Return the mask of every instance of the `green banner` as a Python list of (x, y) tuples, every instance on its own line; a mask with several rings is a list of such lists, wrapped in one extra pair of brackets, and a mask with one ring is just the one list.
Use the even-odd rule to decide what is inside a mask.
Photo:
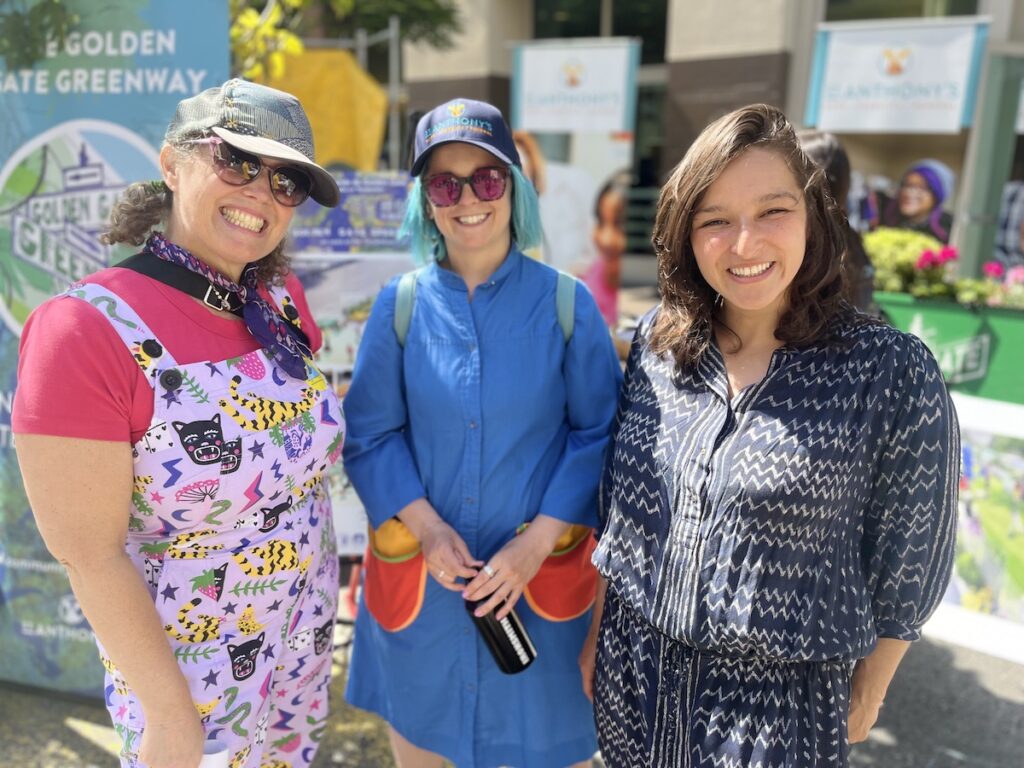
[(916, 299), (908, 294), (876, 292), (874, 298), (894, 326), (920, 337), (936, 357), (950, 390), (987, 399), (1024, 405), (1024, 370), (1021, 365), (1021, 351), (1024, 347), (1024, 311), (1003, 309), (995, 307), (968, 307), (951, 301)]

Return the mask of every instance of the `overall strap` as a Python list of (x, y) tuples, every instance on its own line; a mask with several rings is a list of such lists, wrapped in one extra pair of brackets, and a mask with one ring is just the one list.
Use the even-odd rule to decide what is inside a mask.
[(85, 301), (93, 306), (106, 317), (114, 330), (122, 340), (151, 385), (155, 387), (155, 380), (161, 371), (177, 367), (177, 362), (135, 311), (130, 304), (111, 290), (95, 283), (87, 283), (71, 286), (60, 298), (70, 298)]

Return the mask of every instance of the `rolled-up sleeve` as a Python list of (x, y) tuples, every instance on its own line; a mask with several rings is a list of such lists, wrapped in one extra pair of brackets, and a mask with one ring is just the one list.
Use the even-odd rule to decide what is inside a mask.
[(403, 370), (403, 350), (399, 343), (393, 327), (397, 279), (383, 289), (374, 303), (360, 343), (351, 384), (343, 403), (348, 432), (343, 452), (345, 470), (365, 509), (371, 525), (376, 529), (411, 502), (426, 495), (406, 434), (407, 412)]
[(539, 513), (573, 524), (597, 526), (597, 491), (622, 378), (621, 370), (609, 332), (592, 296), (582, 284), (578, 284), (575, 298), (573, 334), (567, 345), (563, 366), (563, 374), (566, 387), (568, 432), (564, 451), (542, 498)]
[(907, 336), (904, 359), (894, 361), (894, 371), (900, 371), (888, 389), (893, 400), (889, 420), (888, 437), (880, 456), (870, 505), (866, 515), (863, 557), (878, 636), (911, 641), (919, 638), (921, 628), (941, 600), (951, 574), (954, 555), (960, 461), (959, 427), (954, 409), (935, 359), (918, 339)]

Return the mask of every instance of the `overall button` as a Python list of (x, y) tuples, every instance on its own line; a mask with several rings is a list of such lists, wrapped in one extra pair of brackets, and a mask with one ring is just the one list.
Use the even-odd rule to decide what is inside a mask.
[(182, 375), (177, 369), (170, 369), (165, 371), (160, 375), (159, 382), (165, 389), (172, 390), (178, 389), (182, 383)]
[(143, 352), (151, 358), (156, 358), (162, 356), (163, 352), (162, 345), (154, 339), (146, 339), (141, 346)]

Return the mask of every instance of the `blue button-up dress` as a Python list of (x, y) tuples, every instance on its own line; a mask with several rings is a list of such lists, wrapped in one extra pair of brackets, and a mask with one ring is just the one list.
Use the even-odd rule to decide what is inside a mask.
[(955, 413), (936, 362), (919, 339), (886, 326), (848, 320), (835, 323), (835, 342), (776, 350), (764, 379), (731, 397), (721, 351), (714, 342), (698, 364), (676, 372), (674, 361), (653, 355), (647, 344), (654, 315), (643, 320), (632, 349), (601, 497), (602, 532), (593, 560), (610, 585), (599, 645), (595, 701), (603, 755), (608, 766), (748, 766), (806, 768), (845, 765), (850, 673), (854, 662), (871, 651), (880, 637), (914, 641), (945, 590), (952, 568), (960, 453)]
[(471, 302), (461, 277), (435, 264), (420, 273), (405, 347), (400, 346), (393, 328), (397, 280), (382, 289), (367, 323), (345, 407), (349, 430), (344, 455), (346, 470), (378, 535), (367, 565), (368, 579), (360, 606), (346, 696), (353, 705), (379, 713), (413, 744), (445, 756), (461, 768), (508, 765), (520, 768), (559, 768), (587, 758), (597, 749), (591, 706), (583, 694), (576, 661), (591, 618), (587, 607), (555, 622), (538, 614), (524, 598), (515, 607), (539, 652), (536, 660), (525, 672), (510, 676), (500, 672), (475, 628), (459, 594), (442, 589), (424, 572), (415, 541), (383, 541), (392, 517), (415, 498), (426, 497), (442, 517), (458, 531), (475, 557), (486, 561), (516, 534), (517, 528), (541, 513), (574, 524), (596, 526), (596, 493), (622, 375), (610, 337), (592, 297), (580, 283), (576, 289), (573, 336), (566, 343), (556, 313), (556, 272), (513, 249), (490, 279), (476, 288)]

